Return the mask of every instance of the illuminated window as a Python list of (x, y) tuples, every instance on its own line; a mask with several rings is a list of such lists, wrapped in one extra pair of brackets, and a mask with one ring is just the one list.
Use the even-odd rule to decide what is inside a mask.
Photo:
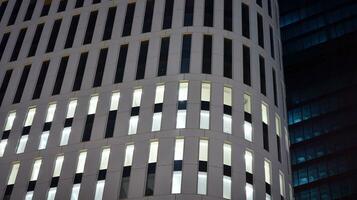
[(148, 163), (155, 163), (157, 162), (158, 146), (159, 142), (157, 141), (153, 141), (151, 142), (150, 143), (149, 158)]
[(184, 139), (180, 138), (181, 139), (176, 139), (175, 145), (175, 149), (174, 160), (183, 160), (184, 144)]
[(187, 111), (185, 110), (178, 110), (177, 113), (176, 123), (176, 127), (177, 129), (181, 129), (186, 127), (186, 115)]
[(125, 154), (124, 167), (129, 166), (133, 165), (132, 164), (133, 158), (134, 149), (134, 145), (127, 145), (126, 148)]
[(156, 87), (155, 100), (155, 104), (162, 103), (163, 103), (164, 99), (164, 95), (165, 87), (164, 85), (157, 85)]
[(205, 101), (209, 102), (210, 101), (211, 85), (210, 83), (202, 83), (201, 88), (201, 101)]
[(223, 147), (223, 164), (229, 166), (231, 166), (231, 145), (229, 144), (224, 144)]
[(46, 148), (49, 135), (49, 131), (46, 131), (42, 133), (40, 137), (40, 141), (38, 149), (41, 150)]
[(80, 152), (78, 160), (76, 172), (77, 174), (85, 172), (84, 171), (84, 169), (86, 160), (87, 152), (85, 151), (81, 152)]
[(56, 109), (56, 104), (54, 103), (52, 104), (50, 104), (48, 108), (45, 122), (52, 122), (53, 120)]
[(280, 170), (279, 173), (279, 177), (280, 191), (280, 195), (283, 197), (285, 197), (285, 182), (284, 175)]
[(4, 155), (8, 140), (6, 139), (2, 139), (0, 142), (0, 157), (4, 157), (2, 156)]
[(42, 162), (42, 160), (40, 159), (38, 159), (34, 162), (32, 170), (31, 177), (30, 181), (36, 181), (38, 177), (40, 170)]
[(75, 113), (77, 104), (77, 100), (71, 100), (69, 104), (68, 105), (67, 115), (66, 118), (73, 118)]
[(210, 113), (209, 111), (205, 110), (201, 110), (200, 115), (200, 129), (209, 129)]
[(263, 102), (261, 106), (262, 112), (262, 121), (266, 124), (268, 125), (268, 118), (269, 120), (268, 115), (268, 108), (266, 104), (264, 103)]
[(55, 200), (56, 193), (57, 189), (56, 187), (52, 187), (54, 188), (50, 188), (48, 193), (47, 200)]
[(64, 157), (63, 155), (58, 155), (60, 156), (57, 156), (55, 163), (53, 174), (52, 178), (53, 177), (59, 177), (61, 173), (62, 165), (63, 165)]
[(110, 148), (106, 148), (102, 150), (101, 158), (100, 167), (99, 169), (102, 170), (107, 169), (109, 160), (110, 152)]
[(89, 115), (94, 114), (96, 113), (97, 105), (99, 97), (96, 95), (95, 96), (91, 96), (89, 103), (88, 114)]
[(245, 188), (246, 196), (246, 200), (253, 200), (253, 196), (254, 192), (253, 185), (248, 183), (247, 182)]
[(26, 193), (25, 200), (32, 200), (33, 196), (33, 191), (29, 191)]
[(232, 132), (232, 116), (230, 115), (224, 114), (223, 117), (223, 132), (231, 134)]
[(279, 136), (281, 135), (281, 125), (280, 118), (277, 114), (275, 117), (276, 134)]
[(252, 130), (253, 128), (252, 129), (252, 124), (246, 121), (244, 121), (244, 138), (249, 141), (252, 142), (253, 138)]
[(244, 112), (251, 113), (251, 96), (247, 94), (244, 94)]
[(208, 140), (200, 140), (199, 145), (199, 160), (202, 161), (208, 161)]
[(224, 105), (231, 106), (232, 106), (232, 89), (229, 87), (224, 87)]
[(181, 187), (182, 175), (182, 171), (175, 171), (173, 172), (172, 181), (172, 186), (171, 193), (173, 194), (177, 194), (181, 193)]
[(24, 126), (27, 127), (27, 126), (31, 126), (33, 122), (34, 117), (36, 112), (36, 108), (34, 106), (33, 108), (29, 108), (26, 118)]
[(111, 98), (110, 107), (110, 111), (113, 111), (118, 109), (120, 97), (120, 93), (118, 92), (113, 92)]
[(78, 200), (79, 193), (80, 191), (80, 186), (82, 185), (78, 184), (74, 184), (72, 188), (71, 197), (71, 199), (69, 200)]
[(265, 160), (264, 163), (265, 179), (265, 182), (269, 184), (271, 184), (271, 165), (269, 161), (267, 160)]
[(142, 89), (135, 89), (133, 93), (133, 96), (132, 107), (136, 107), (140, 106), (141, 103)]
[(162, 112), (157, 112), (159, 113), (154, 113), (153, 116), (152, 127), (152, 131), (159, 131), (161, 128)]
[(103, 196), (104, 188), (105, 184), (105, 180), (101, 180), (97, 182), (96, 187), (95, 196), (94, 200), (102, 200)]
[(253, 174), (253, 154), (249, 151), (245, 151), (245, 164), (246, 172)]
[(71, 131), (71, 127), (65, 127), (62, 131), (61, 139), (60, 142), (60, 146), (67, 145), (68, 143), (69, 138)]
[(179, 91), (178, 100), (181, 101), (187, 101), (188, 93), (188, 82), (180, 82), (179, 85)]
[(203, 172), (199, 171), (198, 174), (197, 192), (198, 194), (205, 195), (207, 194), (207, 172)]
[(227, 199), (231, 199), (231, 177), (227, 176), (223, 176), (223, 198)]
[(16, 117), (16, 112), (10, 112), (7, 117), (4, 129), (4, 131), (8, 131), (12, 129), (13, 124)]
[(14, 163), (12, 166), (10, 174), (8, 180), (7, 185), (11, 185), (15, 184), (15, 183), (19, 169), (20, 165), (20, 163)]
[(27, 142), (28, 138), (28, 135), (24, 135), (22, 136), (21, 136), (17, 149), (16, 153), (19, 154), (24, 152)]
[(136, 134), (137, 133), (137, 129), (139, 118), (139, 116), (131, 116), (129, 120), (129, 124), (128, 135)]

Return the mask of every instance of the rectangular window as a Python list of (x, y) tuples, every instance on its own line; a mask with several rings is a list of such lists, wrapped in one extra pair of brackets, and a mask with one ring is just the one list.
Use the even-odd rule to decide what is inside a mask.
[(261, 8), (262, 6), (262, 0), (256, 0), (257, 6), (258, 4)]
[(60, 0), (59, 5), (57, 11), (57, 12), (61, 12), (65, 11), (67, 4), (68, 0)]
[(56, 108), (56, 103), (51, 103), (53, 104), (50, 104), (47, 110), (46, 118), (45, 122), (52, 122), (55, 114)]
[(145, 75), (145, 71), (147, 59), (148, 48), (149, 46), (149, 41), (142, 41), (141, 44), (139, 54), (137, 69), (136, 76), (136, 80), (138, 80), (143, 79)]
[(24, 29), (21, 29), (16, 41), (14, 48), (11, 55), (10, 62), (13, 61), (17, 60), (19, 54), (25, 37), (27, 30), (27, 28), (22, 28)]
[(174, 0), (166, 0), (165, 3), (164, 17), (163, 22), (162, 29), (167, 29), (171, 28), (172, 22), (173, 11), (174, 5)]
[(208, 140), (201, 139), (199, 143), (199, 161), (208, 161)]
[(140, 87), (139, 89), (135, 89), (133, 93), (133, 96), (132, 107), (139, 107), (141, 103), (142, 91), (142, 90)]
[(177, 115), (176, 128), (178, 129), (182, 129), (186, 127), (186, 115), (187, 111), (185, 110), (179, 110), (177, 111)]
[(205, 195), (207, 194), (207, 170), (208, 152), (208, 140), (200, 140), (199, 145), (199, 170), (198, 175), (197, 192), (198, 194)]
[(129, 3), (127, 6), (125, 19), (124, 24), (122, 35), (122, 37), (129, 36), (131, 33), (132, 26), (135, 10), (136, 3), (135, 2), (133, 3)]
[(73, 91), (77, 91), (81, 89), (81, 87), (85, 70), (86, 65), (88, 56), (88, 52), (84, 52), (82, 53), (81, 53), (78, 65), (77, 71), (75, 77), (74, 84), (72, 90)]
[(33, 196), (33, 191), (29, 191), (26, 193), (25, 200), (32, 200)]
[(62, 131), (62, 133), (60, 142), (60, 146), (63, 146), (68, 144), (69, 139), (71, 131), (71, 127), (65, 127)]
[(94, 200), (102, 200), (104, 191), (105, 184), (105, 180), (101, 180), (97, 182), (96, 187)]
[(76, 110), (77, 104), (77, 100), (75, 99), (73, 100), (71, 100), (68, 105), (67, 113), (66, 118), (73, 118)]
[(184, 139), (182, 138), (178, 138), (180, 139), (176, 139), (175, 144), (174, 159), (175, 161), (182, 160), (183, 160), (184, 146)]
[(97, 11), (92, 11), (90, 14), (90, 15), (87, 26), (86, 32), (84, 38), (83, 45), (88, 44), (92, 42), (92, 38), (95, 30), (96, 19), (97, 20), (98, 11), (96, 10)]
[(276, 76), (276, 74), (274, 68), (272, 68), (273, 83), (274, 100), (274, 104), (277, 106), (278, 106), (278, 102), (277, 91)]
[(133, 157), (134, 149), (134, 145), (127, 145), (126, 148), (125, 154), (124, 167), (130, 166), (132, 165)]
[(223, 117), (223, 132), (230, 134), (232, 133), (232, 116), (230, 115), (224, 114)]
[(250, 38), (250, 21), (249, 6), (243, 3), (242, 4), (242, 35), (247, 38)]
[(10, 80), (13, 70), (11, 69), (9, 70), (7, 70), (4, 76), (3, 81), (0, 88), (0, 107), (5, 96), (7, 88), (9, 84)]
[(224, 101), (223, 110), (224, 114), (223, 115), (223, 132), (230, 134), (232, 133), (232, 90), (230, 87), (226, 87), (225, 85), (224, 89), (223, 100)]
[(13, 164), (12, 165), (12, 166), (10, 174), (8, 180), (7, 185), (14, 185), (16, 181), (17, 175), (20, 167), (20, 163), (15, 163)]
[(0, 61), (2, 58), (2, 56), (5, 50), (8, 40), (10, 36), (10, 32), (6, 33), (4, 33), (0, 44)]
[(184, 26), (191, 26), (193, 25), (194, 11), (194, 0), (186, 0), (185, 2), (184, 19)]
[(71, 195), (71, 200), (78, 200), (79, 192), (80, 192), (80, 188), (81, 184), (74, 184), (72, 188)]
[(252, 124), (249, 122), (245, 121), (244, 124), (244, 136), (246, 140), (252, 142), (253, 138), (252, 131), (253, 127), (252, 129)]
[(201, 88), (201, 103), (200, 122), (200, 128), (203, 129), (209, 129), (210, 119), (210, 113), (209, 109), (210, 99), (210, 93), (211, 87), (210, 83), (202, 83)]
[(48, 200), (55, 200), (56, 193), (57, 189), (57, 187), (51, 187), (48, 192), (47, 199)]
[(271, 18), (272, 16), (272, 11), (271, 0), (267, 0), (268, 6), (268, 13)]
[(250, 60), (250, 48), (247, 46), (243, 45), (243, 80), (244, 84), (245, 84), (249, 86), (251, 85), (251, 77)]
[(252, 184), (246, 183), (245, 190), (246, 196), (246, 200), (253, 200), (254, 198), (254, 189)]
[(224, 144), (223, 149), (223, 164), (229, 166), (231, 166), (231, 145), (229, 144)]
[(283, 200), (285, 196), (285, 184), (284, 175), (280, 170), (279, 173), (279, 180), (280, 190), (280, 194), (282, 198)]
[(37, 50), (38, 45), (41, 37), (44, 26), (44, 23), (40, 23), (42, 24), (38, 24), (36, 28), (34, 36), (32, 40), (32, 41), (27, 57), (31, 57), (35, 55)]
[(204, 15), (204, 26), (211, 27), (213, 27), (214, 13), (214, 0), (205, 0)]
[(259, 60), (260, 72), (260, 89), (262, 94), (265, 95), (266, 95), (266, 82), (265, 67), (265, 61), (263, 57), (261, 56), (259, 56)]
[(271, 184), (271, 166), (270, 161), (266, 160), (265, 159), (264, 164), (265, 180), (265, 181), (267, 184)]
[(150, 32), (151, 30), (152, 21), (154, 8), (155, 2), (155, 0), (147, 0), (146, 5), (145, 13), (144, 18), (143, 27), (142, 32), (145, 33)]
[(129, 126), (128, 135), (132, 135), (137, 133), (138, 122), (139, 120), (139, 116), (131, 116), (129, 122)]
[(42, 8), (41, 15), (40, 15), (41, 17), (44, 16), (48, 15), (51, 5), (52, 0), (45, 0)]
[(51, 32), (48, 44), (46, 49), (46, 53), (52, 52), (54, 49), (56, 42), (59, 32), (62, 20), (63, 19), (57, 19), (54, 23), (52, 28), (52, 32)]
[(205, 110), (201, 110), (200, 115), (200, 129), (209, 129), (209, 128), (210, 112)]
[(203, 101), (210, 102), (211, 90), (211, 84), (209, 83), (202, 83), (201, 86), (201, 101)]
[(263, 49), (264, 47), (264, 37), (263, 22), (263, 18), (258, 12), (257, 15), (257, 24), (258, 28), (257, 26), (258, 34), (258, 45), (262, 47)]
[(128, 197), (129, 187), (129, 183), (130, 179), (132, 160), (133, 162), (134, 145), (131, 144), (126, 146), (124, 164), (122, 173), (122, 177), (121, 181), (119, 198), (121, 199), (125, 198), (124, 199)]
[(224, 77), (228, 78), (232, 78), (232, 40), (230, 39), (225, 38), (224, 41)]
[(73, 45), (74, 40), (80, 17), (80, 15), (74, 15), (72, 18), (68, 32), (66, 41), (65, 42), (65, 47), (64, 45), (65, 50), (67, 48), (71, 48)]
[(89, 103), (88, 113), (87, 115), (85, 124), (83, 133), (82, 142), (89, 141), (91, 136), (93, 126), (95, 117), (95, 115), (97, 107), (98, 99), (99, 99), (98, 95), (93, 95), (95, 96), (91, 96)]
[(0, 142), (0, 157), (4, 157), (2, 156), (4, 155), (8, 140), (9, 139), (1, 139)]
[[(190, 65), (191, 51), (191, 41), (192, 35), (190, 34), (186, 34), (184, 35), (183, 36), (182, 44), (181, 61), (181, 66), (180, 73), (189, 73), (190, 69)], [(186, 0), (189, 1), (194, 1), (192, 0)]]
[(106, 170), (108, 167), (109, 160), (110, 154), (110, 148), (104, 148), (102, 151), (100, 165), (99, 170)]
[(15, 3), (9, 19), (7, 26), (13, 25), (15, 22), (20, 9), (21, 5), (23, 1), (24, 0), (16, 0), (16, 2)]
[(171, 37), (163, 37), (161, 40), (161, 44), (160, 53), (158, 69), (158, 76), (165, 76), (167, 71), (167, 65), (169, 52), (170, 38)]
[(110, 106), (110, 111), (113, 111), (118, 109), (120, 97), (120, 92), (116, 91), (117, 92), (113, 92), (111, 97)]
[(172, 181), (172, 186), (171, 193), (174, 194), (180, 194), (181, 192), (181, 187), (182, 175), (182, 171), (175, 171), (173, 172)]
[(19, 103), (21, 100), (23, 93), (23, 92), (25, 88), (28, 77), (31, 67), (31, 65), (26, 65), (23, 70), (18, 86), (16, 91), (15, 96), (13, 100), (13, 104)]
[(274, 35), (272, 27), (270, 25), (269, 29), (270, 37), (270, 49), (271, 57), (274, 58), (275, 58), (275, 54), (274, 39)]
[(36, 113), (36, 107), (31, 107), (33, 108), (29, 108), (27, 114), (24, 125), (24, 127), (31, 126), (33, 122), (34, 117)]
[(8, 1), (2, 1), (0, 7), (0, 21), (1, 21), (7, 7), (8, 3)]
[(91, 96), (89, 103), (88, 114), (89, 115), (95, 114), (96, 112), (98, 100), (99, 99), (98, 95), (93, 95), (95, 96)]
[(227, 199), (231, 199), (231, 177), (227, 176), (223, 176), (223, 198)]
[(59, 177), (61, 173), (63, 163), (64, 159), (64, 156), (62, 155), (60, 155), (56, 157), (55, 164), (52, 177)]
[(75, 7), (75, 8), (79, 8), (83, 6), (84, 2), (84, 0), (76, 0)]
[(120, 46), (120, 50), (118, 59), (116, 72), (115, 77), (114, 83), (121, 83), (123, 80), (124, 73), (126, 61), (128, 48), (128, 44), (125, 44)]
[(231, 106), (232, 106), (232, 88), (228, 87), (225, 86), (224, 89), (224, 105)]
[(161, 128), (162, 112), (157, 112), (159, 113), (154, 113), (153, 115), (152, 130), (150, 131), (159, 131)]
[(42, 162), (42, 159), (38, 159), (34, 162), (32, 170), (31, 177), (30, 181), (35, 181), (39, 178), (38, 177), (40, 170)]
[(77, 167), (76, 170), (76, 174), (79, 174), (84, 172), (85, 162), (86, 162), (87, 152), (85, 151), (81, 151), (83, 152), (80, 152), (78, 159)]
[(184, 139), (182, 138), (178, 138), (180, 139), (176, 139), (175, 143), (174, 158), (174, 169), (172, 179), (172, 184), (171, 193), (173, 194), (177, 194), (181, 193), (181, 189), (182, 173), (182, 164), (184, 149)]
[(155, 104), (163, 103), (164, 99), (165, 87), (165, 85), (158, 85), (156, 86), (155, 99)]
[(32, 99), (36, 99), (40, 98), (42, 90), (45, 80), (49, 66), (50, 61), (48, 60), (43, 62), (41, 68), (37, 81), (33, 95)]
[(159, 142), (157, 141), (153, 141), (149, 143), (151, 144), (150, 145), (149, 156), (148, 163), (156, 163), (157, 161), (158, 148)]
[(111, 98), (109, 115), (108, 116), (106, 130), (105, 134), (105, 138), (108, 138), (113, 137), (115, 126), (115, 124), (117, 113), (118, 108), (119, 104), (120, 96), (120, 92), (116, 91), (117, 92), (113, 92)]
[(16, 112), (14, 111), (12, 111), (8, 114), (4, 128), (4, 131), (10, 131), (12, 129), (14, 121), (16, 117)]
[(233, 4), (232, 0), (224, 0), (224, 29), (230, 31), (234, 30), (233, 29)]
[[(202, 73), (205, 74), (211, 74), (212, 62), (212, 35), (204, 35), (203, 42), (203, 50), (202, 67)], [(212, 0), (208, 0), (210, 1)]]
[(245, 161), (245, 169), (247, 173), (253, 174), (253, 154), (249, 151), (245, 151), (245, 157), (244, 155)]
[(50, 132), (48, 131), (46, 131), (42, 133), (40, 137), (40, 142), (38, 148), (38, 150), (42, 150), (46, 148), (49, 135)]
[(268, 125), (269, 124), (268, 121), (269, 121), (268, 118), (268, 108), (266, 104), (264, 103), (263, 102), (261, 106), (262, 112), (262, 122)]
[(62, 57), (59, 68), (57, 74), (54, 86), (52, 93), (52, 95), (56, 95), (60, 94), (61, 89), (65, 74), (68, 62), (69, 57), (67, 55), (66, 57)]
[(181, 101), (187, 101), (188, 93), (188, 82), (180, 82), (179, 85), (179, 95), (178, 100)]
[(93, 84), (93, 88), (95, 87), (99, 87), (101, 86), (104, 73), (106, 62), (108, 52), (108, 48), (105, 48), (100, 50), (99, 56), (97, 64), (97, 67), (95, 75)]
[(114, 26), (114, 22), (116, 13), (117, 7), (110, 7), (108, 11), (107, 17), (104, 30), (102, 41), (111, 39), (113, 27)]

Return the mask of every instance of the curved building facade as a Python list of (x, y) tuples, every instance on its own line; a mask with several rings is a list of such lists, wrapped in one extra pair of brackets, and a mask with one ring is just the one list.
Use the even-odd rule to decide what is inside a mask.
[(1, 129), (0, 154), (0, 195), (5, 199), (72, 199), (248, 199), (292, 199), (291, 195), (288, 142), (286, 127), (284, 80), (282, 71), (278, 19), (278, 6), (275, 0), (242, 1), (238, 0), (60, 0), (10, 0), (0, 2), (0, 65), (0, 125)]

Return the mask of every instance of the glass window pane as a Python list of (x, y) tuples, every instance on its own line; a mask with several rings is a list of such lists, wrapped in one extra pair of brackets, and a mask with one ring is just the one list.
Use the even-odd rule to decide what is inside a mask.
[(39, 159), (34, 162), (32, 171), (31, 178), (30, 180), (32, 181), (36, 181), (38, 177), (40, 171), (41, 163), (42, 165), (42, 161), (43, 160)]
[(206, 192), (207, 188), (207, 172), (198, 172), (198, 178), (197, 193), (202, 195), (206, 195), (207, 191)]
[(14, 163), (12, 166), (8, 181), (7, 185), (13, 185), (15, 183), (18, 172), (20, 165), (20, 163)]
[(100, 164), (100, 168), (99, 168), (100, 170), (107, 169), (110, 155), (110, 148), (106, 148), (102, 150), (101, 160)]
[(245, 151), (245, 160), (246, 172), (253, 174), (253, 154), (249, 151)]
[(281, 132), (281, 126), (280, 119), (278, 115), (276, 115), (275, 118), (276, 134), (280, 136)]
[(159, 142), (157, 141), (152, 141), (154, 142), (150, 142), (149, 160), (147, 161), (150, 163), (156, 163), (157, 161), (158, 146)]
[(130, 116), (129, 125), (128, 135), (136, 134), (137, 132), (137, 126), (138, 124), (139, 116), (132, 116), (131, 118)]
[(105, 180), (100, 180), (99, 182), (98, 180), (96, 187), (95, 196), (94, 200), (102, 200), (104, 189), (105, 184)]
[(162, 113), (160, 112), (158, 113), (154, 113), (153, 115), (152, 130), (153, 131), (159, 131), (161, 129), (161, 125)]
[(66, 118), (73, 118), (75, 113), (77, 104), (77, 100), (71, 100), (68, 106), (67, 114)]
[(251, 113), (251, 99), (250, 95), (246, 94), (244, 94), (244, 111), (248, 113)]
[(223, 164), (226, 165), (231, 166), (231, 145), (229, 144), (224, 144), (223, 147)]
[(244, 121), (244, 135), (245, 139), (251, 142), (252, 142), (253, 137), (252, 134), (252, 124), (246, 121)]
[(85, 164), (86, 160), (87, 152), (83, 151), (85, 152), (81, 152), (79, 155), (79, 159), (78, 160), (76, 173), (83, 173), (84, 171)]
[(208, 140), (200, 140), (199, 145), (199, 161), (208, 161)]
[(5, 126), (4, 131), (7, 131), (12, 129), (13, 123), (15, 119), (16, 115), (16, 112), (13, 112), (9, 113), (9, 114), (7, 118)]
[(88, 113), (88, 115), (95, 114), (96, 112), (97, 105), (98, 101), (98, 96), (96, 95), (97, 96), (92, 96), (90, 99)]
[(201, 110), (200, 115), (200, 129), (209, 129), (210, 116), (210, 112), (206, 110)]
[(80, 184), (75, 184), (74, 186), (73, 184), (71, 196), (71, 200), (78, 200), (78, 198), (80, 190)]
[(67, 145), (68, 143), (69, 138), (71, 131), (71, 127), (65, 127), (62, 132), (61, 140), (60, 142), (60, 146)]
[(188, 90), (188, 82), (180, 82), (179, 85), (179, 95), (178, 100), (181, 101), (185, 101), (187, 100)]
[(177, 115), (176, 124), (176, 128), (178, 129), (185, 128), (186, 124), (186, 110), (178, 110)]
[(175, 171), (173, 172), (172, 183), (172, 188), (171, 193), (173, 194), (177, 194), (181, 193), (181, 183), (182, 175), (182, 171)]
[(280, 195), (284, 197), (285, 197), (285, 183), (284, 176), (281, 171), (280, 173), (279, 171), (279, 177), (280, 191)]
[(176, 139), (175, 145), (175, 149), (174, 160), (183, 160), (184, 144), (184, 139)]
[(263, 102), (261, 107), (262, 109), (262, 121), (266, 124), (268, 124), (268, 109), (266, 104), (264, 103)]
[(45, 122), (52, 122), (53, 120), (56, 108), (56, 104), (50, 104), (47, 111), (46, 120)]
[(248, 183), (246, 183), (245, 191), (246, 193), (246, 200), (253, 200), (253, 193), (254, 195), (253, 185), (252, 185)]
[(4, 154), (7, 144), (8, 140), (6, 139), (2, 139), (0, 142), (0, 156), (1, 158)]
[(51, 187), (53, 188), (50, 188), (48, 193), (47, 200), (55, 200), (56, 192), (57, 188), (55, 187)]
[(224, 105), (232, 106), (232, 89), (229, 87), (224, 87)]
[(211, 84), (209, 83), (202, 83), (201, 88), (201, 101), (205, 101), (209, 102), (210, 100), (210, 96)]
[(32, 200), (33, 196), (33, 191), (30, 191), (26, 193), (25, 200)]
[(225, 176), (223, 176), (223, 198), (227, 199), (231, 199), (231, 177)]
[(224, 114), (223, 117), (223, 132), (231, 134), (232, 132), (232, 116), (230, 115)]
[(49, 135), (49, 131), (46, 131), (42, 133), (40, 137), (40, 141), (38, 149), (41, 150), (46, 148), (47, 143)]
[(265, 160), (264, 162), (265, 176), (265, 182), (269, 184), (271, 184), (271, 165), (269, 161)]
[(61, 173), (62, 165), (63, 165), (64, 157), (62, 154), (61, 156), (57, 156), (55, 163), (53, 174), (53, 177), (59, 177)]
[(142, 89), (135, 89), (133, 93), (133, 96), (132, 107), (136, 107), (140, 106), (142, 93)]
[(36, 108), (30, 108), (28, 111), (25, 122), (24, 126), (27, 127), (27, 126), (31, 126), (33, 122), (34, 117), (36, 112)]
[(28, 135), (24, 135), (22, 136), (21, 137), (18, 145), (17, 152), (15, 153), (20, 154), (18, 153), (23, 153), (25, 149), (28, 138)]
[(131, 166), (132, 164), (134, 149), (134, 145), (127, 145), (126, 147), (125, 156), (124, 167), (127, 166)]
[(163, 103), (164, 99), (164, 95), (165, 87), (164, 85), (160, 85), (156, 86), (155, 102), (156, 103), (154, 104)]
[(118, 92), (113, 92), (111, 97), (110, 110), (110, 111), (117, 110), (118, 108), (120, 97), (120, 93)]

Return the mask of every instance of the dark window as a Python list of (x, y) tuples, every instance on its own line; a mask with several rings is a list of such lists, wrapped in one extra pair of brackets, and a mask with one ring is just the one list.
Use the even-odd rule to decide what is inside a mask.
[(95, 115), (96, 114), (89, 114), (91, 115), (87, 115), (85, 125), (83, 134), (82, 141), (83, 142), (89, 141), (91, 137), (91, 134), (94, 121)]
[(276, 135), (277, 144), (278, 158), (278, 159), (281, 163), (281, 147), (280, 142), (281, 144), (279, 135)]
[(3, 1), (0, 6), (0, 21), (1, 21), (7, 7), (8, 3), (8, 1)]
[(261, 56), (259, 56), (259, 60), (260, 72), (260, 85), (261, 93), (265, 95), (266, 95), (266, 77), (265, 72), (266, 74), (265, 69), (265, 61), (263, 57)]
[(233, 16), (232, 9), (233, 9), (232, 7), (233, 5), (232, 0), (224, 0), (224, 29), (227, 30), (232, 31)]
[(264, 35), (263, 22), (263, 18), (258, 12), (257, 14), (257, 24), (258, 28), (257, 26), (258, 32), (258, 41), (259, 47), (260, 45), (263, 49), (264, 47)]
[(27, 28), (22, 28), (24, 29), (21, 29), (19, 34), (14, 48), (11, 56), (10, 61), (12, 61), (17, 60), (19, 53), (21, 49), (24, 38), (26, 34)]
[(270, 42), (271, 54), (272, 58), (275, 58), (275, 54), (274, 39), (273, 31), (272, 27), (269, 27), (270, 35)]
[(130, 166), (126, 166), (126, 168), (125, 166), (123, 170), (123, 174), (122, 176), (120, 190), (119, 199), (126, 199), (128, 196), (129, 188), (130, 174), (131, 168)]
[(32, 17), (37, 1), (38, 0), (30, 0), (25, 16), (24, 21), (30, 20)]
[(248, 5), (247, 5), (243, 3), (242, 4), (242, 35), (247, 38), (250, 38), (250, 24), (249, 9)]
[(60, 0), (59, 6), (57, 10), (57, 12), (60, 12), (65, 11), (67, 4), (67, 0)]
[(101, 49), (99, 55), (97, 66), (96, 73), (94, 78), (93, 87), (97, 87), (101, 86), (104, 72), (105, 68), (106, 61), (108, 50), (108, 48), (103, 48), (105, 49)]
[(0, 45), (0, 60), (1, 60), (7, 44), (10, 34), (10, 32), (6, 33), (5, 33), (2, 38)]
[(172, 22), (173, 11), (174, 5), (174, 0), (166, 0), (165, 3), (165, 5), (164, 16), (162, 29), (167, 29), (171, 28)]
[(244, 45), (243, 46), (243, 83), (250, 86), (251, 84), (251, 77), (250, 60), (250, 48)]
[(263, 122), (262, 124), (263, 128), (263, 146), (266, 151), (269, 151), (269, 138), (268, 129), (268, 125)]
[(35, 89), (33, 95), (32, 99), (36, 99), (40, 98), (42, 89), (44, 84), (45, 80), (49, 65), (50, 61), (48, 60), (43, 62), (41, 68), (37, 81)]
[(126, 61), (128, 48), (128, 44), (123, 44), (125, 45), (121, 45), (118, 59), (116, 72), (115, 77), (114, 83), (121, 83), (123, 80), (124, 73)]
[(143, 27), (142, 31), (143, 33), (150, 32), (151, 30), (153, 14), (155, 2), (155, 0), (147, 0), (145, 12)]
[(204, 35), (203, 42), (203, 50), (202, 67), (202, 73), (205, 74), (211, 74), (212, 62), (212, 35)]
[(212, 27), (213, 26), (214, 12), (214, 0), (205, 0), (204, 17), (204, 26)]
[(12, 11), (7, 25), (9, 26), (14, 24), (16, 20), (18, 14), (22, 3), (24, 1), (22, 0), (16, 0), (15, 4)]
[(91, 43), (95, 28), (96, 21), (97, 17), (98, 11), (92, 11), (90, 14), (89, 20), (88, 22), (86, 31), (84, 39), (83, 44), (87, 44)]
[(277, 107), (278, 105), (277, 90), (276, 77), (276, 73), (273, 67), (272, 71), (273, 81), (273, 86), (274, 98), (274, 102)]
[(137, 68), (136, 79), (137, 80), (143, 79), (145, 75), (145, 71), (146, 65), (147, 55), (149, 43), (149, 41), (142, 41), (141, 44), (140, 48)]
[(6, 93), (7, 88), (10, 81), (11, 76), (13, 71), (14, 70), (11, 69), (7, 70), (3, 79), (0, 89), (0, 107), (2, 103), (5, 95)]
[(111, 7), (108, 12), (106, 22), (104, 31), (102, 40), (109, 40), (111, 37), (114, 23), (116, 12), (117, 7)]
[(67, 36), (66, 42), (65, 43), (65, 47), (63, 48), (71, 48), (73, 45), (74, 40), (78, 24), (80, 16), (81, 15), (75, 15), (74, 17), (73, 15), (71, 22)]
[(122, 35), (123, 36), (129, 36), (131, 34), (132, 24), (134, 16), (135, 10), (135, 5), (137, 4), (133, 3), (129, 3), (127, 6), (126, 14), (124, 24)]
[(271, 18), (272, 16), (272, 11), (271, 0), (267, 0), (268, 6), (268, 13)]
[(96, 4), (101, 2), (101, 0), (93, 0), (92, 3), (92, 4)]
[(105, 135), (105, 138), (109, 138), (113, 137), (115, 127), (115, 123), (117, 114), (117, 111), (115, 110), (113, 110), (109, 112), (107, 123)]
[(45, 0), (44, 3), (41, 13), (41, 17), (44, 16), (48, 15), (51, 5), (52, 0)]
[(261, 8), (262, 6), (262, 0), (256, 0), (256, 4), (260, 6)]
[(232, 40), (230, 39), (225, 38), (224, 41), (224, 77), (228, 78), (232, 78)]
[(62, 57), (61, 61), (60, 62), (59, 70), (58, 70), (56, 78), (55, 83), (53, 90), (52, 95), (56, 95), (60, 93), (63, 81), (65, 74), (65, 73), (67, 66), (68, 61), (68, 57)]
[(84, 3), (84, 0), (76, 0), (75, 7), (76, 8), (82, 7)]
[(13, 102), (13, 104), (19, 103), (21, 101), (22, 95), (26, 85), (27, 80), (31, 67), (31, 65), (27, 65), (25, 66), (20, 79), (15, 95)]
[(145, 192), (145, 196), (152, 196), (154, 193), (155, 178), (156, 168), (156, 163), (149, 163), (147, 169), (147, 176)]
[(41, 24), (39, 24), (36, 29), (31, 45), (28, 53), (28, 57), (34, 56), (36, 53), (38, 45), (39, 42), (41, 37), (44, 25), (43, 23)]
[(165, 37), (161, 39), (160, 57), (159, 58), (158, 75), (159, 76), (165, 76), (167, 71), (167, 66), (169, 51), (170, 37)]
[(181, 66), (180, 73), (189, 73), (190, 66), (191, 48), (191, 39), (192, 35), (190, 34), (185, 34), (187, 35), (183, 35), (182, 47), (181, 58)]
[(63, 19), (57, 19), (54, 23), (54, 25), (53, 25), (51, 34), (49, 40), (46, 51), (46, 53), (51, 52), (53, 51), (56, 43), (57, 38), (60, 28), (62, 20)]
[(191, 26), (193, 25), (194, 11), (194, 0), (186, 0), (185, 6), (184, 21), (184, 26)]
[(81, 53), (80, 57), (76, 74), (72, 91), (75, 91), (80, 90), (84, 74), (87, 60), (88, 56), (88, 52), (83, 52), (85, 53)]

